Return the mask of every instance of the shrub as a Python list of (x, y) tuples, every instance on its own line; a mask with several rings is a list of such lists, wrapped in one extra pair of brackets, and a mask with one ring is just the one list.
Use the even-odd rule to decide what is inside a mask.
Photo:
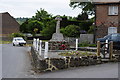
[(20, 33), (13, 33), (12, 32), (11, 37), (25, 37), (24, 34)]
[(89, 44), (86, 40), (86, 42), (79, 43), (78, 46), (81, 47), (96, 47), (98, 45), (94, 44)]
[(75, 25), (69, 25), (66, 27), (61, 29), (61, 34), (62, 32), (64, 36), (71, 37), (79, 37), (80, 33), (80, 27)]

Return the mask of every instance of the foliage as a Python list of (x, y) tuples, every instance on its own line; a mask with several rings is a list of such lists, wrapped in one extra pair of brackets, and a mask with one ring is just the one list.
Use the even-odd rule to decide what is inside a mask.
[(54, 20), (52, 20), (46, 23), (46, 27), (41, 31), (41, 35), (47, 37), (51, 38), (53, 33), (55, 33), (56, 27), (55, 28), (56, 24), (56, 21)]
[(50, 21), (51, 21), (52, 17), (52, 15), (48, 13), (48, 12), (41, 8), (39, 9), (41, 10), (37, 10), (37, 13), (36, 11), (35, 16), (32, 16), (32, 20), (37, 20), (43, 23), (44, 27), (48, 26), (47, 25), (46, 23)]
[(79, 14), (76, 19), (78, 20), (85, 21), (83, 20), (88, 20), (88, 16), (86, 12), (85, 13)]
[(10, 41), (4, 41), (0, 40), (0, 44), (10, 44), (12, 42)]
[(75, 25), (69, 25), (66, 27), (61, 29), (61, 33), (64, 33), (62, 34), (68, 37), (79, 37), (80, 33), (80, 27)]
[(68, 52), (61, 53), (58, 55), (65, 56), (78, 56), (76, 57), (81, 56), (96, 56), (96, 54), (94, 53), (82, 51), (72, 51)]
[(89, 28), (88, 33), (93, 34), (94, 34), (95, 26), (91, 25), (93, 26), (90, 26), (90, 30)]
[(95, 13), (95, 8), (93, 3), (89, 2), (71, 2), (70, 5), (70, 7), (74, 8), (78, 7), (82, 9), (82, 13), (87, 13), (89, 15), (94, 15)]
[(24, 34), (20, 33), (13, 33), (12, 32), (11, 37), (24, 37)]
[(43, 21), (52, 17), (52, 15), (48, 13), (48, 12), (41, 8), (39, 9), (41, 10), (36, 10), (38, 11), (34, 14), (36, 15), (32, 17), (32, 19), (40, 21)]
[(82, 31), (83, 30), (87, 31), (91, 28), (89, 27), (94, 23), (91, 21), (81, 21), (83, 22), (79, 23), (79, 25)]
[(96, 47), (98, 45), (94, 44), (89, 44), (86, 40), (85, 42), (79, 43), (78, 46), (81, 47)]
[[(42, 32), (43, 27), (43, 23), (39, 21), (35, 20), (29, 20), (27, 21), (20, 26), (20, 31), (23, 33), (32, 33), (33, 34), (40, 33), (41, 30)], [(38, 29), (35, 31), (33, 30)]]

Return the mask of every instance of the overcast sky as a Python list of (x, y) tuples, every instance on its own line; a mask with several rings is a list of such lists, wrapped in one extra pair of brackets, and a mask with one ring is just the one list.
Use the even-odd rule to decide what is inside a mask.
[(78, 15), (81, 11), (81, 9), (75, 8), (77, 9), (73, 9), (69, 6), (70, 0), (0, 0), (0, 13), (5, 12), (9, 12), (12, 16), (16, 18), (17, 17), (30, 17), (34, 16), (37, 10), (41, 10), (39, 9), (42, 8), (44, 9), (55, 16), (56, 15), (61, 15), (61, 16), (65, 14), (67, 16), (73, 16), (73, 17)]

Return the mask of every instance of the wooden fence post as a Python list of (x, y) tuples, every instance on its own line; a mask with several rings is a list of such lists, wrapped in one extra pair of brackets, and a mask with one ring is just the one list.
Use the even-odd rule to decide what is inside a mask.
[(109, 54), (110, 60), (112, 60), (113, 50), (113, 41), (111, 41), (110, 44), (110, 56)]
[(99, 58), (100, 54), (100, 41), (97, 41), (97, 55)]

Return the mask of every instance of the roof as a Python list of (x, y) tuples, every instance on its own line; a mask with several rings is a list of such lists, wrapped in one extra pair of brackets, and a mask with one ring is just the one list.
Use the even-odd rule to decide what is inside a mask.
[(95, 5), (101, 5), (112, 4), (120, 4), (120, 2), (94, 2)]

